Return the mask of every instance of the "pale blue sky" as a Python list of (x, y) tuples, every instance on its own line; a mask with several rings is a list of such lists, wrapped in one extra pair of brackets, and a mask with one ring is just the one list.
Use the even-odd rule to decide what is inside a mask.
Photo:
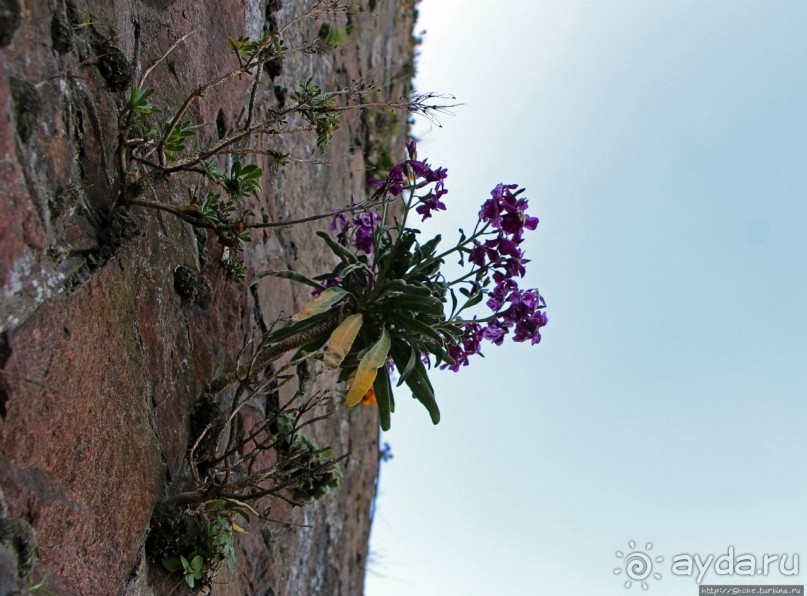
[[(448, 169), (446, 212), (433, 220), (445, 237), (472, 224), (481, 203), (496, 182), (521, 183), (541, 224), (525, 244), (531, 263), (527, 281), (546, 295), (550, 323), (539, 346), (486, 347), (486, 356), (456, 374), (441, 372), (433, 377), (444, 420), (433, 428), (424, 409), (399, 390), (389, 440), (396, 459), (383, 466), (367, 585), (369, 596), (424, 595), (631, 594), (612, 572), (629, 539), (654, 542), (663, 576), (647, 593), (665, 596), (698, 593), (693, 578), (670, 577), (669, 558), (678, 553), (723, 554), (730, 545), (750, 554), (799, 553), (804, 569), (797, 578), (754, 578), (754, 583), (807, 583), (806, 437), (807, 405), (807, 276), (807, 1), (521, 1), (478, 3), (456, 0), (423, 0), (419, 28), (427, 30), (419, 62), (418, 89), (453, 93), (463, 105), (438, 128), (420, 123), (421, 155)], [(707, 583), (745, 583), (742, 578), (707, 576)]]

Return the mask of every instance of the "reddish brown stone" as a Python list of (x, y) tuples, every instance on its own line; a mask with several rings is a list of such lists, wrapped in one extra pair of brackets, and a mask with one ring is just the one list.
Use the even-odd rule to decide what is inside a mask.
[[(191, 409), (208, 380), (233, 366), (240, 350), (249, 345), (281, 314), (296, 312), (310, 297), (309, 289), (275, 279), (265, 279), (252, 290), (226, 282), (216, 264), (222, 248), (209, 236), (200, 251), (195, 234), (172, 215), (136, 208), (127, 213), (114, 207), (117, 110), (128, 94), (94, 63), (103, 44), (114, 44), (116, 56), (144, 69), (181, 35), (195, 30), (150, 76), (154, 105), (175, 108), (192, 88), (237, 64), (226, 38), (260, 34), (266, 27), (287, 22), (312, 2), (271, 2), (268, 16), (257, 0), (227, 0), (201, 5), (191, 0), (89, 0), (77, 8), (29, 1), (7, 47), (0, 49), (0, 193), (5, 211), (0, 223), (0, 330), (4, 331), (0, 432), (0, 482), (11, 514), (32, 524), (39, 543), (39, 570), (49, 574), (48, 589), (59, 594), (165, 593), (182, 582), (144, 564), (143, 546), (154, 506), (183, 478)], [(238, 543), (238, 574), (220, 574), (216, 594), (361, 594), (378, 458), (378, 426), (374, 409), (346, 410), (334, 396), (325, 406), (334, 416), (310, 430), (319, 443), (351, 456), (344, 462), (342, 487), (302, 510), (279, 501), (272, 504), (272, 517), (295, 524), (253, 522)], [(294, 162), (281, 169), (262, 157), (255, 160), (266, 172), (263, 192), (254, 202), (255, 211), (271, 222), (331, 211), (365, 195), (363, 153), (369, 137), (400, 154), (405, 128), (376, 139), (358, 114), (348, 113), (332, 144), (322, 156), (311, 153), (313, 137), (299, 134), (273, 139), (273, 146), (301, 160), (312, 158), (324, 164)], [(267, 75), (259, 96), (260, 113), (282, 101), (309, 75), (327, 90), (401, 71), (412, 59), (412, 9), (398, 0), (378, 4), (373, 15), (364, 3), (354, 3), (350, 41), (330, 56), (291, 53)], [(256, 232), (245, 259), (251, 273), (272, 267), (316, 274), (331, 267), (333, 258), (313, 232), (328, 225), (326, 221)], [(205, 140), (238, 121), (248, 88), (246, 79), (207, 93), (189, 112)], [(175, 292), (174, 270), (181, 265), (206, 277), (213, 297), (208, 308)], [(344, 12), (315, 19), (287, 32), (288, 46), (298, 47), (315, 36), (326, 19), (336, 27), (348, 24)], [(179, 203), (197, 178), (179, 177), (157, 187), (148, 199)], [(31, 119), (12, 100), (12, 77), (35, 89), (37, 119)], [(408, 80), (395, 80), (381, 86), (389, 98), (404, 94)], [(331, 378), (320, 380), (320, 388), (333, 389)]]

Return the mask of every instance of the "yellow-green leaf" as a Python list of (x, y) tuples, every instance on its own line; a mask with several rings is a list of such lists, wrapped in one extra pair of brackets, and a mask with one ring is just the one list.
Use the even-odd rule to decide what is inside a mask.
[(306, 304), (301, 311), (292, 317), (293, 322), (303, 320), (317, 314), (328, 310), (347, 296), (348, 292), (340, 287), (333, 287), (325, 290), (319, 295)]
[(241, 527), (234, 523), (232, 523), (232, 529), (237, 532), (242, 533), (249, 533)]
[(346, 318), (332, 333), (325, 349), (324, 360), (325, 366), (334, 369), (338, 368), (350, 350), (363, 322), (363, 314), (355, 314)]
[(377, 368), (385, 364), (391, 343), (391, 338), (386, 328), (383, 328), (381, 337), (377, 343), (373, 345), (363, 358), (363, 362), (366, 358), (369, 366)]
[(386, 328), (383, 328), (381, 338), (365, 353), (360, 362), (356, 372), (355, 377), (346, 397), (346, 404), (351, 407), (359, 403), (362, 398), (373, 385), (379, 368), (385, 364), (391, 343), (391, 338)]
[(378, 372), (378, 368), (369, 366), (366, 362), (366, 355), (360, 363), (349, 391), (346, 397), (346, 406), (352, 407), (358, 404), (373, 385)]

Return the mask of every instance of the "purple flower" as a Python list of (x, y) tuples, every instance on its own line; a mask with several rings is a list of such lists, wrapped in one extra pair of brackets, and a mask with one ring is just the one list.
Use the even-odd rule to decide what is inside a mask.
[[(416, 207), (416, 211), (423, 216), (422, 221), (424, 221), (432, 216), (432, 211), (446, 210), (446, 206), (439, 199), (439, 197), (446, 192), (438, 192), (438, 194), (432, 193), (429, 194), (425, 197), (419, 197), (420, 204)], [(438, 185), (443, 183), (441, 181)]]
[(468, 357), (477, 354), (481, 354), (481, 341), (483, 337), (484, 328), (478, 323), (474, 322), (470, 322), (462, 325), (463, 334), (456, 343), (450, 343), (447, 347), (449, 354), (454, 361), (454, 364), (445, 364), (440, 367), (443, 369), (448, 368), (456, 373), (460, 367), (469, 365)]
[(354, 243), (356, 249), (365, 253), (369, 254), (373, 252), (373, 237), (374, 231), (380, 221), (380, 215), (374, 211), (368, 211), (362, 213), (353, 219), (353, 225), (355, 226)]
[(372, 200), (378, 200), (386, 193), (395, 196), (399, 196), (405, 187), (402, 168), (403, 161), (392, 168), (385, 181), (380, 181), (374, 178), (370, 178), (367, 182), (378, 189), (372, 196)]
[[(515, 258), (521, 258), (522, 252), (518, 247), (520, 240), (515, 241), (507, 238), (502, 235), (500, 235), (495, 238), (485, 242), (486, 247), (498, 253), (497, 258), (500, 256), (507, 256)], [(495, 260), (492, 257), (491, 260)]]
[(506, 234), (516, 237), (520, 237), (524, 227), (524, 221), (520, 215), (520, 213), (507, 213), (500, 219), (499, 224), (500, 229)]
[(498, 322), (494, 321), (489, 324), (483, 331), (483, 337), (496, 345), (502, 345), (504, 337), (506, 333), (506, 328), (502, 327)]
[(474, 241), (474, 246), (471, 250), (470, 254), (468, 258), (469, 262), (474, 264), (481, 268), (485, 266), (487, 253), (487, 249), (477, 241)]
[(336, 238), (339, 244), (346, 247), (348, 243), (347, 233), (352, 225), (345, 212), (341, 212), (336, 214), (330, 223), (331, 230), (338, 231)]
[(494, 272), (493, 277), (493, 281), (497, 284), (491, 294), (497, 297), (504, 301), (505, 297), (513, 291), (518, 289), (518, 285), (517, 282), (499, 272)]
[(416, 159), (417, 153), (417, 144), (415, 139), (411, 138), (406, 142), (407, 152), (410, 159)]
[(447, 175), (447, 169), (443, 168), (438, 168), (435, 170), (428, 168), (424, 171), (423, 177), (426, 182), (430, 183), (434, 182), (438, 182), (442, 183), (446, 179)]
[(531, 261), (528, 259), (519, 258), (517, 259), (508, 259), (503, 262), (504, 269), (508, 277), (522, 277), (526, 274), (525, 265)]
[(545, 326), (548, 322), (546, 314), (541, 311), (535, 311), (531, 316), (521, 319), (516, 325), (513, 340), (517, 342), (531, 341), (531, 345), (535, 345), (541, 341), (540, 328)]
[[(378, 189), (373, 195), (372, 200), (378, 200), (386, 193), (393, 196), (398, 196), (407, 188), (422, 188), (432, 183), (438, 183), (433, 192), (438, 199), (445, 193), (443, 182), (447, 176), (447, 171), (444, 167), (434, 169), (425, 161), (416, 160), (416, 144), (413, 139), (406, 143), (409, 159), (399, 162), (388, 173), (386, 180), (382, 181), (372, 178), (367, 182)], [(421, 211), (425, 218), (429, 216), (432, 209), (427, 214)]]
[(491, 221), (496, 219), (499, 215), (501, 210), (498, 202), (494, 199), (489, 199), (484, 202), (480, 211), (479, 216), (482, 221)]
[(358, 250), (368, 254), (373, 253), (373, 245), (372, 241), (373, 237), (373, 233), (371, 228), (361, 227), (356, 229), (355, 240), (355, 245)]
[(423, 179), (426, 184), (436, 182), (443, 181), (447, 176), (447, 170), (443, 168), (432, 169), (427, 162), (410, 159), (396, 165), (393, 169), (400, 168), (402, 173), (404, 166), (412, 173), (416, 180)]
[(501, 307), (504, 303), (503, 299), (497, 296), (492, 295), (486, 302), (486, 304), (493, 312), (497, 312)]
[(533, 230), (537, 227), (538, 219), (526, 214), (528, 203), (527, 199), (519, 199), (518, 197), (525, 189), (520, 189), (512, 192), (518, 185), (509, 185), (499, 184), (491, 192), (491, 198), (486, 200), (480, 209), (479, 216), (481, 221), (490, 223), (494, 229), (498, 229), (515, 241), (520, 240), (524, 229)]
[(441, 369), (448, 368), (454, 372), (457, 372), (461, 366), (468, 366), (468, 360), (461, 346), (454, 344), (449, 344), (447, 347), (448, 354), (454, 361), (453, 365), (448, 363), (441, 365)]
[[(524, 229), (535, 230), (539, 221), (538, 218), (527, 216), (523, 210), (516, 209), (515, 211), (507, 214), (499, 219), (498, 226), (504, 233), (509, 235), (516, 239), (520, 239)], [(526, 200), (523, 201), (524, 207), (526, 207)]]
[(380, 215), (373, 211), (367, 211), (359, 214), (351, 219), (348, 218), (345, 213), (339, 213), (335, 215), (330, 224), (331, 229), (338, 232), (336, 236), (337, 242), (343, 246), (347, 247), (350, 243), (351, 233), (354, 246), (358, 250), (369, 254), (373, 252), (373, 237), (374, 231), (380, 221)]
[(335, 214), (330, 224), (330, 229), (334, 231), (338, 229), (342, 230), (348, 225), (348, 220), (347, 216), (345, 212), (341, 212), (336, 214)]

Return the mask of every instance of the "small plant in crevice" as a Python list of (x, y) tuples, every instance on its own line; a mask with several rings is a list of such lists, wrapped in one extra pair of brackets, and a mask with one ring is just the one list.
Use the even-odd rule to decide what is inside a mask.
[(224, 564), (233, 571), (235, 566), (234, 533), (243, 532), (240, 520), (269, 519), (272, 499), (279, 499), (297, 507), (323, 497), (329, 490), (338, 487), (341, 476), (338, 465), (341, 459), (302, 432), (306, 427), (327, 417), (321, 411), (328, 395), (318, 392), (306, 398), (306, 389), (303, 385), (287, 403), (275, 405), (278, 389), (295, 377), (287, 372), (293, 367), (299, 367), (304, 360), (297, 360), (275, 371), (256, 370), (233, 391), (217, 397), (208, 393), (198, 398), (191, 422), (192, 443), (186, 455), (191, 478), (181, 491), (160, 503), (153, 517), (147, 547), (149, 558), (170, 572), (182, 575), (190, 587), (207, 587)]
[[(315, 148), (323, 152), (341, 123), (341, 113), (350, 110), (381, 109), (428, 113), (449, 107), (430, 103), (439, 96), (432, 94), (413, 95), (390, 101), (367, 100), (364, 95), (371, 86), (360, 85), (332, 92), (325, 91), (310, 78), (301, 83), (289, 96), (290, 101), (281, 107), (271, 108), (258, 102), (265, 68), (293, 52), (320, 53), (332, 50), (345, 41), (346, 31), (326, 23), (321, 26), (317, 40), (295, 47), (289, 47), (284, 40), (284, 32), (305, 18), (349, 9), (340, 0), (322, 0), (277, 31), (269, 31), (257, 40), (243, 36), (228, 39), (237, 66), (214, 79), (204, 82), (190, 92), (178, 107), (156, 106), (155, 90), (146, 86), (149, 75), (190, 33), (177, 40), (157, 61), (151, 64), (133, 87), (119, 117), (118, 146), (118, 173), (120, 181), (120, 201), (126, 205), (155, 209), (170, 213), (195, 227), (212, 230), (223, 247), (222, 267), (227, 276), (241, 282), (247, 272), (240, 252), (250, 240), (249, 230), (282, 226), (328, 217), (330, 213), (316, 214), (301, 219), (277, 222), (258, 221), (249, 204), (250, 197), (259, 192), (263, 171), (257, 164), (244, 162), (248, 157), (267, 156), (280, 166), (293, 158), (266, 140), (292, 134), (311, 134)], [(232, 130), (214, 140), (204, 140), (198, 133), (201, 125), (190, 117), (191, 107), (208, 92), (246, 78), (249, 82), (246, 103)], [(143, 197), (177, 174), (198, 175), (198, 182), (188, 187), (188, 202), (178, 205)], [(362, 203), (345, 207), (345, 212), (357, 212), (368, 206)]]
[(330, 53), (346, 43), (348, 35), (347, 28), (338, 27), (326, 22), (321, 25), (318, 34), (318, 49), (324, 53)]
[(190, 588), (208, 588), (223, 564), (231, 571), (235, 571), (234, 532), (246, 532), (239, 524), (250, 520), (246, 505), (223, 499), (219, 499), (198, 507), (170, 512), (164, 509), (154, 519), (147, 544), (147, 548), (152, 559), (159, 562), (167, 572), (181, 574)]
[(297, 422), (294, 415), (286, 413), (278, 417), (275, 422), (276, 434), (279, 439), (277, 445), (278, 457), (296, 461), (295, 466), (298, 471), (293, 472), (297, 475), (296, 481), (292, 482), (292, 501), (296, 503), (305, 503), (322, 498), (328, 490), (339, 487), (341, 473), (337, 466), (321, 469), (320, 464), (324, 458), (329, 458), (332, 453), (330, 449), (322, 449), (314, 439), (295, 431)]
[[(45, 596), (52, 596), (54, 593), (47, 589), (46, 587), (49, 576), (48, 572), (38, 573), (33, 569), (26, 578), (26, 587), (27, 593)], [(37, 574), (40, 577), (37, 579)]]
[[(341, 458), (334, 458), (331, 449), (320, 447), (315, 440), (305, 435), (303, 429), (329, 416), (314, 411), (325, 407), (329, 395), (321, 392), (306, 397), (306, 387), (300, 387), (290, 401), (276, 408), (266, 406), (264, 415), (258, 418), (243, 416), (244, 408), (264, 402), (269, 403), (279, 388), (292, 379), (293, 375), (284, 372), (293, 366), (299, 367), (302, 362), (298, 359), (262, 378), (259, 367), (241, 383), (224, 406), (218, 405), (209, 393), (198, 399), (194, 423), (196, 435), (188, 453), (188, 460), (194, 488), (175, 496), (172, 500), (178, 504), (191, 504), (226, 498), (252, 503), (266, 496), (276, 497), (297, 506), (324, 495), (326, 491), (316, 487), (332, 488), (338, 486), (338, 463)], [(271, 463), (265, 458), (268, 452), (275, 454), (276, 460)]]

